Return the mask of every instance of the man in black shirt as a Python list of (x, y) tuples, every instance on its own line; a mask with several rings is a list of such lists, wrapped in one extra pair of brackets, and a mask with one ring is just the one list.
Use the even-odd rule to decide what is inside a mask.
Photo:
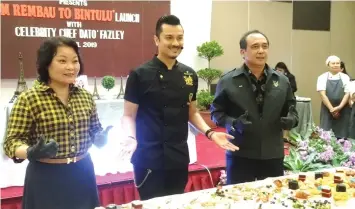
[(161, 17), (158, 21), (156, 27), (155, 43), (158, 48), (158, 55), (151, 60), (131, 72), (127, 81), (124, 99), (124, 113), (122, 124), (129, 137), (137, 140), (136, 148), (131, 161), (134, 166), (135, 182), (142, 200), (168, 195), (183, 193), (188, 179), (188, 170), (189, 158), (187, 140), (189, 122), (219, 146), (232, 152), (239, 149), (229, 141), (233, 136), (220, 132), (213, 132), (200, 116), (196, 107), (196, 94), (198, 87), (198, 80), (196, 72), (191, 68), (175, 60), (183, 49), (184, 32), (179, 19), (175, 16), (171, 15)]
[(296, 101), (287, 77), (271, 69), (266, 63), (268, 57), (269, 41), (265, 35), (258, 30), (248, 32), (241, 38), (240, 43), (241, 53), (245, 63), (239, 68), (233, 70), (223, 76), (218, 82), (215, 97), (211, 109), (212, 118), (218, 125), (226, 128), (229, 133), (235, 137), (233, 143), (241, 149), (237, 152), (231, 152), (227, 151), (226, 155), (227, 169), (227, 184), (233, 184), (240, 183), (263, 179), (268, 177), (283, 176), (284, 145), (282, 135), (282, 129), (289, 130), (298, 125), (298, 115), (295, 109)]

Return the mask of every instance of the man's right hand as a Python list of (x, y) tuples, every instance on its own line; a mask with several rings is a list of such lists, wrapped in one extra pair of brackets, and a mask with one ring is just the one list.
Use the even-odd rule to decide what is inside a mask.
[(241, 135), (242, 134), (245, 128), (246, 127), (253, 124), (252, 123), (252, 122), (248, 120), (248, 111), (245, 111), (245, 113), (237, 118), (233, 123), (233, 126), (234, 130), (238, 131)]
[(47, 143), (46, 144), (45, 140), (43, 136), (41, 136), (38, 141), (36, 145), (32, 146), (27, 149), (27, 159), (30, 161), (34, 161), (40, 159), (46, 158), (50, 158), (55, 157), (58, 151), (58, 147), (59, 147), (58, 143), (52, 139)]

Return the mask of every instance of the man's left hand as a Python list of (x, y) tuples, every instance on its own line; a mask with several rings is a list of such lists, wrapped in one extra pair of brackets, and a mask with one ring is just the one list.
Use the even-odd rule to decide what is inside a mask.
[(229, 139), (233, 139), (235, 138), (231, 135), (227, 134), (223, 132), (214, 132), (209, 136), (211, 136), (211, 140), (215, 142), (218, 146), (226, 150), (232, 151), (236, 151), (239, 150), (239, 147), (236, 146), (229, 141)]
[(287, 117), (281, 117), (281, 125), (283, 130), (291, 130), (293, 128), (295, 121), (293, 113), (296, 111), (294, 106), (292, 106), (294, 105), (290, 106)]

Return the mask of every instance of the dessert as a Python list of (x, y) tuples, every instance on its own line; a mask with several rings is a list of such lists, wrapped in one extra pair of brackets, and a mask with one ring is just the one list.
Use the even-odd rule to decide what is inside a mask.
[(300, 189), (299, 188), (299, 186), (298, 181), (294, 180), (290, 180), (288, 183), (288, 185), (289, 189), (294, 190)]
[(299, 178), (299, 180), (304, 182), (306, 179), (306, 175), (302, 174), (300, 174), (298, 180)]
[(323, 172), (322, 175), (323, 173), (323, 177), (329, 177), (330, 175), (330, 173), (328, 172)]
[(339, 183), (343, 183), (343, 181), (341, 175), (337, 174), (334, 174), (334, 183), (338, 184)]
[(348, 170), (345, 172), (346, 176), (355, 176), (355, 171), (351, 170)]
[(322, 190), (321, 191), (322, 197), (329, 198), (331, 197), (331, 188), (327, 186), (322, 186)]
[(336, 173), (344, 173), (344, 170), (342, 169), (336, 169)]
[(143, 207), (142, 203), (140, 202), (142, 201), (137, 200), (135, 201), (133, 201), (132, 204), (132, 208), (135, 209), (142, 209)]
[(282, 187), (283, 185), (281, 181), (282, 180), (275, 180), (274, 183), (277, 187)]
[(341, 183), (342, 184), (337, 184), (336, 187), (336, 192), (346, 192), (346, 185)]
[(301, 199), (308, 199), (309, 195), (310, 197), (309, 193), (308, 193), (305, 191), (297, 191), (295, 197)]
[(316, 173), (315, 174), (315, 179), (322, 178), (323, 178), (323, 173), (319, 172), (318, 172)]

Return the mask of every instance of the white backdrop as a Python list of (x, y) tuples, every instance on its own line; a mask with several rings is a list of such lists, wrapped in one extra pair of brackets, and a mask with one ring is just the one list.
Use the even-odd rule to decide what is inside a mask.
[[(114, 126), (110, 135), (108, 143), (100, 149), (98, 149), (94, 146), (89, 150), (93, 161), (96, 175), (102, 176), (108, 173), (112, 173), (114, 174), (118, 172), (123, 173), (128, 172), (133, 170), (132, 164), (130, 162), (129, 156), (120, 154), (120, 152), (122, 145), (120, 139), (120, 135), (124, 135), (122, 130), (120, 128), (120, 120), (123, 113), (123, 99), (117, 99), (115, 100), (98, 100), (96, 101), (99, 117), (103, 127), (110, 125)], [(19, 164), (15, 164), (11, 159), (4, 155), (3, 146), (3, 140), (6, 132), (7, 116), (9, 113), (12, 105), (9, 105), (2, 108), (0, 112), (0, 140), (1, 144), (0, 151), (0, 188), (3, 188), (11, 186), (23, 186), (25, 174), (25, 172), (28, 162), (27, 160)], [(190, 158), (190, 163), (193, 163), (197, 161), (196, 145), (195, 136), (191, 131), (189, 131), (188, 142)]]

